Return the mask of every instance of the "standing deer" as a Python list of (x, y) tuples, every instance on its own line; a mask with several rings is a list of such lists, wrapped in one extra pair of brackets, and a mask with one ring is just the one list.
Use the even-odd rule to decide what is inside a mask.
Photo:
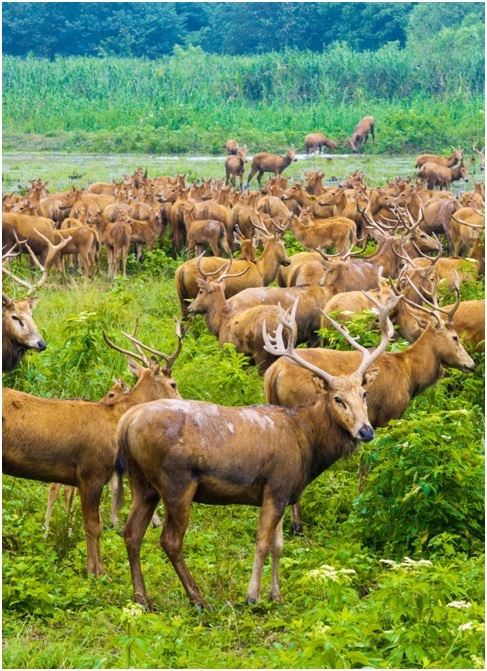
[[(181, 349), (181, 332), (178, 324), (178, 346), (175, 354), (169, 356), (144, 345), (133, 336), (126, 335), (136, 347), (137, 354), (117, 347), (104, 335), (106, 342), (115, 349), (127, 355), (128, 368), (138, 377), (138, 381), (128, 394), (122, 396), (118, 402), (111, 405), (82, 400), (41, 398), (10, 389), (3, 389), (2, 428), (3, 450), (3, 471), (6, 475), (51, 483), (55, 482), (79, 488), (87, 548), (87, 571), (97, 576), (103, 572), (100, 547), (101, 527), (99, 505), (103, 487), (113, 477), (115, 450), (115, 429), (120, 418), (131, 406), (161, 398), (179, 398), (175, 382), (171, 375), (171, 368)], [(144, 349), (166, 360), (166, 367), (161, 367), (155, 357), (147, 358)]]
[(356, 154), (359, 149), (361, 144), (366, 145), (369, 133), (372, 135), (372, 138), (375, 142), (374, 127), (374, 118), (370, 116), (363, 117), (355, 127), (351, 138), (348, 143)]
[(285, 156), (270, 154), (265, 152), (256, 154), (253, 156), (251, 169), (246, 185), (247, 189), (251, 180), (254, 175), (258, 172), (257, 179), (260, 187), (261, 185), (261, 180), (265, 172), (273, 172), (276, 178), (280, 177), (285, 168), (286, 168), (293, 162), (297, 161), (294, 147), (288, 149)]
[(365, 390), (377, 374), (375, 370), (366, 371), (385, 349), (394, 331), (383, 306), (380, 312), (382, 338), (380, 346), (372, 353), (359, 345), (337, 323), (333, 324), (362, 354), (362, 361), (352, 374), (336, 377), (309, 363), (294, 348), (291, 337), (284, 346), (283, 329), (294, 330), (295, 303), (291, 317), (279, 313), (280, 324), (273, 338), (264, 331), (267, 352), (277, 356), (284, 356), (300, 367), (311, 370), (321, 391), (314, 404), (292, 410), (265, 405), (235, 408), (194, 401), (161, 401), (147, 404), (126, 413), (118, 425), (118, 468), (125, 462), (132, 492), (132, 507), (124, 532), (136, 602), (149, 606), (140, 561), (140, 549), (143, 537), (157, 503), (162, 497), (165, 513), (161, 544), (179, 577), (191, 602), (204, 608), (205, 602), (184, 560), (182, 548), (192, 502), (221, 505), (242, 504), (260, 507), (254, 565), (246, 599), (252, 604), (259, 600), (263, 566), (269, 551), (272, 558), (270, 599), (280, 601), (279, 562), (283, 547), (282, 519), (286, 506), (297, 499), (308, 484), (340, 458), (353, 454), (360, 441), (372, 441), (374, 432), (368, 421)]

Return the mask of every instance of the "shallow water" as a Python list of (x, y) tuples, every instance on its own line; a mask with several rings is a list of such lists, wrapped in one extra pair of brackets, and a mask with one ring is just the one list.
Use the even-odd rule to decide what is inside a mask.
[[(29, 179), (41, 178), (49, 181), (49, 189), (51, 193), (67, 188), (71, 185), (85, 186), (93, 182), (119, 180), (125, 174), (132, 174), (139, 167), (147, 169), (150, 177), (166, 174), (187, 174), (187, 182), (200, 178), (225, 177), (224, 163), (226, 156), (161, 156), (142, 154), (101, 155), (93, 154), (21, 152), (3, 152), (2, 191), (7, 192), (27, 188)], [(409, 155), (392, 156), (374, 155), (336, 155), (308, 156), (298, 153), (297, 160), (286, 169), (283, 176), (304, 179), (303, 171), (322, 170), (326, 173), (324, 183), (331, 183), (344, 178), (359, 169), (364, 171), (368, 185), (379, 186), (399, 175), (406, 178), (414, 174), (415, 156)], [(456, 191), (471, 188), (471, 184), (461, 182), (454, 185)], [(255, 176), (250, 185), (256, 188), (257, 182)], [(246, 174), (250, 168), (250, 156)]]

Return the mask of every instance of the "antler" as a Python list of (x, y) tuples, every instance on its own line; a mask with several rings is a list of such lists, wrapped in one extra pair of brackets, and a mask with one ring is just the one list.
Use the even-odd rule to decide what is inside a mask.
[(38, 259), (26, 241), (19, 242), (15, 230), (16, 245), (11, 249), (14, 249), (17, 244), (24, 244), (34, 262), (42, 271), (42, 276), (35, 286), (17, 277), (13, 273), (2, 266), (2, 272), (13, 279), (16, 282), (22, 286), (28, 288), (27, 297), (32, 295), (43, 286), (47, 279), (48, 273), (54, 259), (58, 252), (70, 242), (72, 238), (71, 236), (61, 240), (61, 242), (55, 245), (45, 236), (36, 229), (34, 228), (35, 232), (42, 238), (45, 240), (49, 248), (47, 256), (43, 266)]
[[(475, 229), (484, 229), (484, 225), (482, 224), (473, 224), (460, 219), (452, 215), (452, 219), (453, 219), (458, 223), (467, 227)], [(484, 215), (477, 210), (476, 211), (477, 213), (482, 215), (483, 216)], [(476, 208), (471, 208), (474, 209)]]
[(228, 262), (226, 262), (219, 268), (215, 271), (209, 272), (204, 272), (201, 268), (201, 260), (202, 258), (205, 254), (205, 252), (201, 252), (203, 253), (198, 256), (197, 265), (198, 270), (202, 277), (203, 277), (206, 281), (209, 276), (216, 275), (224, 269), (228, 264)]
[[(280, 304), (278, 314), (279, 324), (273, 337), (267, 333), (265, 320), (263, 326), (264, 349), (275, 356), (283, 356), (300, 366), (306, 368), (331, 384), (335, 376), (315, 366), (298, 355), (294, 347), (293, 338), (289, 338), (287, 346), (284, 345), (283, 334), (283, 329), (287, 328), (291, 334), (294, 333), (295, 319), (299, 298), (297, 298), (291, 309), (283, 313)], [(362, 352), (363, 357), (360, 365), (356, 372), (357, 375), (362, 376), (367, 368), (383, 353), (394, 333), (394, 329), (388, 317), (388, 312), (401, 300), (402, 296), (392, 296), (390, 300), (386, 306), (381, 305), (376, 299), (365, 292), (363, 292), (378, 308), (382, 338), (379, 347), (371, 353), (354, 339), (344, 326), (339, 324), (323, 311), (324, 315), (338, 332), (342, 334), (352, 346)]]
[(394, 334), (394, 328), (388, 317), (389, 312), (395, 307), (402, 298), (402, 295), (397, 295), (391, 296), (387, 304), (383, 305), (373, 296), (369, 293), (362, 290), (362, 293), (377, 307), (379, 318), (379, 323), (382, 336), (380, 344), (372, 353), (357, 342), (350, 334), (348, 330), (345, 326), (339, 324), (326, 313), (322, 309), (321, 311), (327, 320), (332, 324), (335, 329), (341, 333), (352, 346), (362, 352), (363, 356), (362, 361), (355, 374), (362, 376), (370, 365), (383, 353)]
[(149, 360), (143, 351), (144, 349), (153, 354), (162, 358), (166, 361), (166, 372), (170, 372), (175, 361), (181, 352), (182, 344), (182, 338), (181, 325), (177, 317), (174, 317), (176, 335), (178, 339), (178, 344), (175, 352), (170, 356), (143, 343), (135, 337), (138, 325), (138, 318), (137, 318), (134, 330), (132, 335), (128, 334), (123, 331), (120, 332), (135, 345), (138, 354), (115, 345), (108, 337), (104, 331), (102, 332), (104, 340), (109, 346), (115, 350), (139, 360), (147, 367), (149, 366)]
[[(451, 325), (453, 324), (453, 317), (460, 303), (459, 277), (455, 269), (454, 274), (455, 274), (454, 289), (456, 296), (456, 301), (452, 308), (448, 310), (439, 306), (436, 296), (432, 296), (432, 300), (430, 302), (419, 289), (415, 286), (410, 277), (406, 278), (409, 283), (422, 300), (433, 309), (433, 313), (436, 318), (440, 320), (439, 316), (436, 312), (440, 312), (447, 315), (447, 323)], [(415, 307), (431, 314), (432, 311), (422, 306), (413, 303), (414, 307)], [(405, 299), (408, 304), (412, 304), (409, 300)]]

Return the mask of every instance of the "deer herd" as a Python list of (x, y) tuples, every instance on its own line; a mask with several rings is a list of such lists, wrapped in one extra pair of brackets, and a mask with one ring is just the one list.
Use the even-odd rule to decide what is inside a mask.
[[(103, 333), (106, 344), (126, 356), (129, 370), (138, 380), (132, 388), (119, 379), (100, 401), (42, 398), (8, 388), (3, 389), (3, 473), (13, 476), (51, 483), (46, 528), (61, 484), (70, 498), (78, 489), (87, 545), (87, 572), (96, 576), (102, 573), (100, 504), (103, 487), (110, 482), (113, 524), (117, 524), (125, 476), (129, 481), (133, 504), (123, 531), (136, 601), (150, 608), (141, 567), (140, 546), (149, 523), (161, 524), (155, 512), (160, 499), (165, 507), (161, 544), (193, 605), (206, 605), (184, 559), (183, 542), (192, 502), (217, 505), (242, 504), (260, 507), (253, 568), (246, 599), (250, 604), (259, 601), (263, 566), (269, 552), (272, 563), (269, 599), (281, 601), (279, 563), (283, 547), (283, 518), (286, 507), (292, 505), (292, 527), (303, 531), (299, 501), (305, 487), (340, 458), (354, 454), (360, 443), (374, 439), (374, 429), (402, 416), (413, 398), (442, 378), (444, 366), (473, 373), (484, 338), (484, 300), (461, 300), (461, 284), (484, 274), (484, 189), (481, 183), (459, 197), (449, 191), (452, 181), (469, 178), (461, 149), (454, 149), (451, 158), (426, 154), (418, 157), (416, 178), (396, 178), (383, 187), (371, 187), (360, 170), (338, 183), (325, 185), (323, 171), (305, 172), (303, 181), (290, 183), (281, 174), (296, 157), (294, 147), (284, 155), (254, 154), (246, 187), (257, 173), (258, 190), (241, 190), (248, 150), (232, 139), (226, 143), (225, 178), (186, 184), (185, 175), (150, 177), (141, 169), (117, 182), (95, 184), (49, 195), (46, 182), (31, 180), (27, 195), (3, 194), (3, 272), (6, 281), (22, 285), (27, 294), (15, 300), (3, 293), (2, 352), (4, 373), (19, 367), (28, 349), (42, 353), (48, 346), (34, 323), (32, 311), (49, 276), (60, 272), (65, 282), (78, 273), (91, 277), (108, 262), (108, 280), (125, 271), (131, 248), (138, 263), (166, 237), (176, 258), (185, 253), (174, 278), (183, 324), (176, 320), (177, 350), (170, 356), (139, 340), (136, 329), (124, 334), (133, 349), (122, 349)], [(267, 404), (232, 408), (180, 397), (172, 370), (183, 345), (183, 335), (195, 314), (203, 314), (210, 333), (247, 356), (262, 374)], [(369, 309), (371, 327), (380, 329), (380, 345), (371, 351), (360, 344), (346, 326), (354, 314)], [(355, 152), (374, 132), (374, 119), (366, 116), (356, 127), (349, 143)], [(37, 283), (19, 278), (15, 259), (24, 255), (42, 271)], [(307, 135), (305, 152), (337, 148), (322, 133)], [(344, 352), (326, 346), (330, 327), (352, 347)], [(455, 303), (441, 307), (437, 292), (443, 285), (455, 294)], [(400, 351), (387, 352), (387, 345), (400, 336), (410, 343)], [(365, 487), (365, 471), (361, 463), (359, 488)], [(266, 171), (274, 174), (262, 187), (261, 180)], [(484, 152), (474, 148), (484, 170)], [(303, 250), (289, 255), (289, 243)]]

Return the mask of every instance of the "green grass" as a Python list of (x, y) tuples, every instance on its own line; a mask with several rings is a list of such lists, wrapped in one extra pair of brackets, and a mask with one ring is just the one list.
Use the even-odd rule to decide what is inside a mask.
[[(282, 575), (283, 604), (243, 605), (251, 570), (258, 509), (242, 506), (216, 507), (193, 505), (184, 554), (200, 588), (216, 610), (199, 614), (189, 603), (179, 581), (158, 543), (160, 531), (149, 528), (142, 547), (143, 570), (158, 612), (148, 615), (132, 605), (131, 583), (123, 540), (117, 532), (105, 526), (101, 541), (106, 575), (98, 580), (85, 578), (86, 550), (78, 501), (75, 508), (72, 537), (67, 536), (67, 517), (60, 502), (54, 508), (49, 539), (43, 540), (43, 523), (48, 484), (3, 477), (3, 668), (297, 668), (483, 668), (483, 523), (484, 489), (482, 448), (484, 371), (482, 354), (476, 374), (465, 376), (455, 370), (412, 403), (404, 418), (377, 432), (377, 439), (362, 449), (371, 468), (363, 495), (357, 493), (358, 457), (337, 463), (307, 488), (303, 500), (306, 536), (292, 537), (286, 522)], [(100, 333), (104, 329), (121, 345), (120, 330), (130, 331), (139, 316), (141, 340), (170, 353), (176, 345), (171, 316), (179, 311), (172, 280), (177, 263), (158, 250), (147, 261), (143, 271), (131, 260), (128, 277), (109, 284), (105, 278), (77, 282), (68, 288), (49, 283), (34, 314), (49, 347), (43, 354), (29, 353), (21, 368), (4, 378), (4, 385), (42, 396), (99, 398), (110, 387), (113, 374), (130, 379), (123, 356), (105, 347)], [(182, 397), (235, 405), (263, 402), (263, 387), (257, 371), (229, 346), (221, 350), (200, 316), (191, 323), (174, 371)], [(480, 282), (467, 288), (469, 297), (483, 295)], [(107, 524), (110, 504), (106, 491), (101, 514)], [(263, 594), (268, 589), (269, 567), (264, 571)], [(128, 501), (120, 514), (122, 522), (130, 510)]]
[(119, 153), (140, 152), (166, 154), (201, 152), (218, 155), (228, 137), (234, 137), (254, 151), (281, 151), (291, 144), (302, 148), (306, 133), (320, 130), (342, 143), (349, 138), (357, 121), (364, 115), (373, 115), (377, 123), (377, 143), (365, 149), (366, 153), (395, 153), (426, 150), (441, 151), (453, 144), (469, 145), (483, 137), (483, 90), (463, 73), (446, 90), (434, 88), (435, 72), (416, 68), (416, 60), (400, 51), (382, 50), (373, 54), (356, 54), (338, 49), (326, 54), (295, 52), (247, 57), (226, 57), (204, 54), (195, 48), (161, 60), (123, 59), (58, 58), (51, 62), (43, 59), (5, 57), (3, 63), (3, 150), (26, 149)]

